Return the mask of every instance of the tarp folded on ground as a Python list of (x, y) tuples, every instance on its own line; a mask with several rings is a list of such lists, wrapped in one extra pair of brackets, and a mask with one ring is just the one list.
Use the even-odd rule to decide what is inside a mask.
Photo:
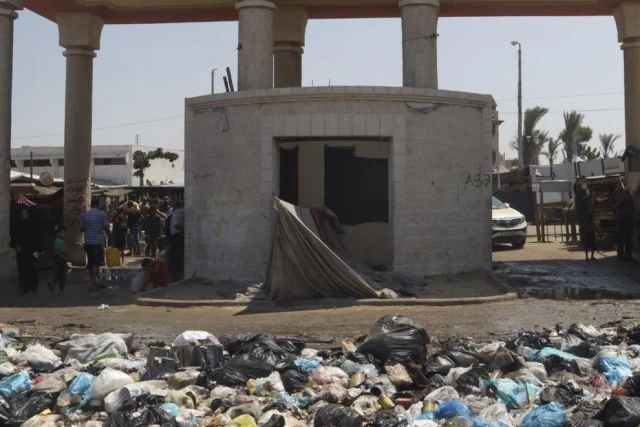
[[(317, 236), (317, 230), (313, 225), (313, 216), (309, 209), (301, 208), (275, 198), (274, 203), (277, 216), (267, 274), (264, 286), (272, 300), (293, 300), (334, 297), (378, 298), (376, 291), (369, 285), (338, 256)], [(313, 227), (314, 231), (308, 227), (306, 223)]]

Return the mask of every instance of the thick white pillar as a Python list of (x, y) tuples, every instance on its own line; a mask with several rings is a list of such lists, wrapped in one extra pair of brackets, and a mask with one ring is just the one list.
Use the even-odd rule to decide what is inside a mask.
[(12, 96), (13, 56), (13, 44), (14, 22), (18, 15), (15, 11), (22, 9), (23, 0), (0, 0), (0, 267), (0, 288), (11, 285), (17, 274), (14, 251), (9, 248), (10, 234), (10, 205), (11, 195), (10, 191), (11, 149)]
[(95, 50), (99, 50), (101, 33), (104, 23), (101, 17), (92, 13), (63, 13), (55, 15), (59, 28), (60, 46), (66, 48), (64, 55), (66, 59), (66, 79), (64, 157), (64, 224), (67, 229), (66, 234), (67, 254), (73, 264), (79, 266), (85, 265), (86, 259), (82, 244), (83, 240), (79, 225), (83, 213), (88, 210), (91, 199), (90, 174), (91, 168), (93, 69), (93, 60), (96, 56)]
[(289, 7), (287, 8), (279, 8), (275, 14), (274, 31), (274, 84), (276, 88), (285, 87), (302, 87), (302, 56), (304, 52), (305, 36), (308, 19), (307, 9), (303, 7)]
[(403, 64), (403, 87), (431, 88), (436, 90), (438, 86), (437, 67), (437, 25), (439, 14), (439, 0), (399, 0), (399, 7), (401, 12), (402, 30)]
[(274, 2), (263, 0), (242, 0), (235, 5), (239, 15), (238, 73), (238, 91), (273, 88), (273, 36), (274, 14), (276, 7)]

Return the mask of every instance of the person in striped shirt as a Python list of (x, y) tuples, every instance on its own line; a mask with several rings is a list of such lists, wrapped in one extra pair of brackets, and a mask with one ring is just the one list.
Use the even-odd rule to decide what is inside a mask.
[(91, 209), (83, 215), (81, 220), (80, 229), (85, 235), (85, 249), (87, 256), (87, 267), (90, 277), (90, 284), (89, 291), (94, 291), (100, 288), (96, 284), (100, 267), (104, 265), (105, 247), (105, 232), (109, 235), (110, 227), (108, 218), (106, 213), (99, 209), (99, 201), (95, 198), (91, 203)]

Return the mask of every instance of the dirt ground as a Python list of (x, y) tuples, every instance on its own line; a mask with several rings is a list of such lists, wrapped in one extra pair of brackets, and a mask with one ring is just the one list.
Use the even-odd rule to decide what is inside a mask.
[[(0, 323), (21, 320), (20, 326), (27, 335), (50, 337), (51, 341), (74, 332), (135, 332), (139, 340), (145, 343), (156, 340), (172, 341), (183, 330), (207, 330), (216, 335), (233, 332), (264, 332), (277, 335), (304, 336), (311, 338), (333, 337), (336, 341), (366, 332), (379, 317), (387, 314), (400, 313), (411, 317), (422, 323), (433, 336), (453, 337), (470, 336), (478, 338), (494, 338), (523, 329), (552, 328), (557, 323), (568, 325), (578, 322), (597, 325), (624, 318), (631, 322), (640, 317), (639, 311), (640, 300), (599, 299), (595, 300), (572, 299), (564, 297), (557, 299), (524, 298), (517, 301), (467, 306), (427, 307), (344, 307), (328, 309), (290, 308), (286, 310), (268, 308), (215, 308), (209, 307), (177, 308), (136, 306), (128, 288), (129, 278), (107, 281), (113, 287), (100, 293), (87, 293), (86, 288), (86, 272), (76, 270), (65, 294), (51, 293), (42, 284), (39, 295), (33, 297), (15, 298), (5, 293), (0, 304)], [(549, 283), (548, 275), (563, 273), (556, 281), (570, 280), (580, 268), (586, 278), (596, 273), (604, 284), (611, 280), (602, 274), (614, 271), (620, 277), (629, 279), (628, 285), (640, 290), (640, 285), (630, 283), (640, 268), (636, 263), (619, 266), (610, 252), (598, 256), (600, 260), (594, 263), (585, 263), (582, 253), (558, 243), (540, 244), (530, 241), (522, 251), (503, 247), (494, 253), (496, 273), (513, 282), (530, 278), (527, 274), (531, 265), (562, 269), (545, 275), (529, 275), (537, 280), (542, 276)], [(100, 304), (109, 304), (108, 310), (97, 310)], [(576, 270), (566, 270), (565, 265), (576, 265)], [(556, 286), (553, 281), (544, 286)]]

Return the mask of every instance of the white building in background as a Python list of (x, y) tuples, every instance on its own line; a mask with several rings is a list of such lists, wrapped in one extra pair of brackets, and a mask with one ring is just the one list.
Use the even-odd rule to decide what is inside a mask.
[[(92, 182), (101, 185), (118, 185), (139, 186), (139, 178), (134, 176), (133, 161), (133, 153), (139, 150), (145, 152), (154, 151), (158, 147), (131, 145), (103, 145), (105, 146), (92, 146), (91, 173)], [(33, 153), (33, 175), (39, 175), (45, 172), (51, 172), (55, 178), (64, 179), (64, 146), (33, 147), (24, 146), (20, 148), (11, 148), (12, 171), (30, 173), (31, 167), (31, 153)], [(179, 155), (178, 159), (172, 163), (167, 160), (151, 160), (151, 167), (145, 170), (145, 186), (149, 182), (153, 185), (158, 185), (170, 183), (177, 184), (184, 184), (184, 150), (168, 150)]]

